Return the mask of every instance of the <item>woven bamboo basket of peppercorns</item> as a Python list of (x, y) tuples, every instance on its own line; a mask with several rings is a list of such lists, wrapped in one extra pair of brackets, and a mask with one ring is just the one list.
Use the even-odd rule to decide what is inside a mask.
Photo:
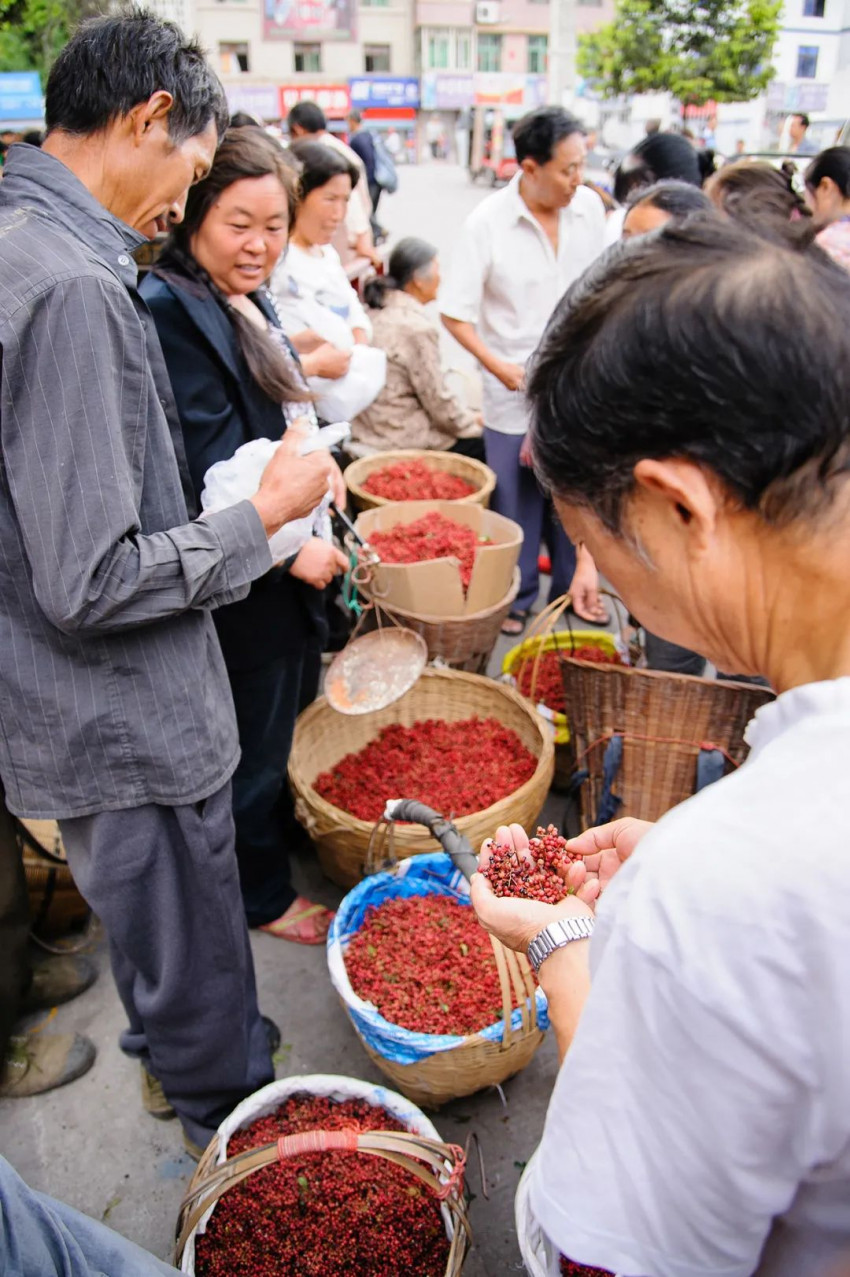
[(356, 508), (361, 511), (378, 507), (390, 503), (388, 499), (365, 490), (361, 484), (374, 472), (405, 461), (420, 461), (430, 468), (457, 476), (472, 485), (475, 491), (458, 500), (465, 504), (479, 504), (486, 508), (496, 485), (496, 474), (484, 463), (457, 453), (426, 450), (394, 450), (380, 453), (354, 461), (345, 470), (344, 475), (347, 487)]
[[(363, 875), (375, 822), (362, 820), (326, 801), (314, 788), (315, 780), (347, 755), (360, 751), (386, 726), (397, 723), (409, 727), (427, 718), (453, 722), (475, 718), (492, 718), (513, 731), (538, 761), (533, 774), (524, 784), (483, 810), (455, 818), (454, 823), (475, 848), (492, 835), (500, 824), (514, 822), (533, 828), (553, 780), (554, 749), (550, 728), (527, 699), (508, 686), (472, 673), (428, 668), (406, 695), (384, 710), (358, 716), (340, 715), (321, 697), (300, 715), (295, 728), (288, 770), (298, 818), (314, 842), (322, 869), (329, 878), (346, 888), (354, 885)], [(399, 858), (440, 849), (430, 832), (418, 826), (400, 826), (395, 835)], [(388, 792), (387, 800), (399, 796)]]
[[(421, 861), (409, 862), (358, 885), (341, 903), (329, 936), (328, 956), (330, 976), (351, 1022), (369, 1058), (404, 1096), (416, 1104), (433, 1110), (450, 1101), (504, 1082), (527, 1067), (543, 1040), (547, 1023), (544, 999), (525, 956), (509, 950), (493, 937), (489, 937), (498, 975), (502, 1007), (501, 1021), (493, 1025), (483, 1024), (481, 1031), (456, 1037), (406, 1030), (387, 1021), (372, 1005), (363, 1003), (351, 985), (345, 960), (346, 946), (340, 932), (346, 930), (346, 918), (369, 898), (370, 887), (376, 882), (383, 900), (409, 894), (415, 881), (423, 895), (468, 896), (468, 886), (445, 856), (429, 856)], [(406, 1055), (417, 1057), (407, 1063), (388, 1057), (399, 1040), (404, 1042)], [(380, 849), (385, 855), (388, 844), (386, 838)]]

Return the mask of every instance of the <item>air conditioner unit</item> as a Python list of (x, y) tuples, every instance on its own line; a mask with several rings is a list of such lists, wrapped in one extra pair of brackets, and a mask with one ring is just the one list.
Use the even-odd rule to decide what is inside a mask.
[(475, 20), (478, 25), (491, 25), (498, 24), (500, 20), (500, 5), (497, 0), (478, 0), (475, 7)]

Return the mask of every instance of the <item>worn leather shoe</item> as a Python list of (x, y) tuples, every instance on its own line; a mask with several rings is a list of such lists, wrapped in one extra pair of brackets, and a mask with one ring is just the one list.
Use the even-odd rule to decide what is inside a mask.
[(72, 955), (56, 955), (45, 959), (34, 965), (31, 984), (22, 1001), (19, 1013), (26, 1015), (68, 1002), (86, 990), (95, 982), (98, 973), (95, 964), (84, 958)]
[[(158, 1120), (169, 1120), (176, 1116), (176, 1111), (167, 1098), (161, 1083), (141, 1063), (141, 1083), (143, 1108), (152, 1116)], [(281, 1035), (279, 1028), (269, 1017), (261, 1016), (266, 1032), (270, 1053), (274, 1055), (280, 1045)], [(184, 1142), (189, 1137), (184, 1135)]]
[(93, 1064), (96, 1054), (95, 1046), (89, 1039), (79, 1034), (49, 1034), (39, 1032), (12, 1037), (0, 1076), (0, 1098), (23, 1098), (43, 1093), (64, 1085), (83, 1075)]

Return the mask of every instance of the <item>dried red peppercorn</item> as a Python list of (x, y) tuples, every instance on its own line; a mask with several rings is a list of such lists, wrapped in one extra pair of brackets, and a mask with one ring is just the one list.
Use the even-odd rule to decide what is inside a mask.
[(537, 835), (529, 841), (529, 856), (520, 855), (510, 845), (493, 843), (490, 859), (483, 872), (497, 896), (531, 899), (555, 905), (570, 893), (558, 870), (564, 868), (578, 857), (566, 851), (566, 841), (552, 824), (545, 829), (538, 826)]
[(361, 998), (372, 1003), (387, 1021), (416, 1032), (469, 1035), (503, 1019), (501, 988), (491, 942), (469, 906), (447, 896), (435, 895), (391, 898), (367, 910), (364, 922), (345, 950), (345, 965), (353, 989)]
[(522, 786), (535, 772), (538, 760), (523, 744), (517, 734), (494, 719), (471, 718), (454, 722), (430, 719), (417, 722), (410, 727), (394, 724), (386, 727), (359, 752), (347, 755), (314, 781), (314, 790), (330, 803), (364, 821), (377, 821), (382, 815), (388, 798), (400, 797), (422, 801), (449, 816), (462, 816), (485, 809)]
[(474, 528), (460, 524), (434, 511), (407, 524), (399, 524), (383, 531), (372, 532), (369, 542), (383, 562), (390, 564), (406, 564), (452, 557), (459, 559), (462, 585), (466, 590), (470, 582), (476, 552), (482, 542)]
[(392, 464), (373, 471), (362, 483), (363, 491), (393, 501), (425, 500), (430, 499), (458, 500), (467, 497), (477, 490), (475, 486), (459, 476), (434, 468), (421, 459), (413, 459)]
[(610, 1271), (595, 1267), (591, 1267), (575, 1263), (561, 1255), (560, 1271), (563, 1277), (615, 1277)]
[[(196, 1238), (196, 1274), (200, 1277), (326, 1277), (331, 1273), (356, 1273), (360, 1277), (384, 1277), (395, 1272), (417, 1277), (443, 1277), (449, 1248), (439, 1202), (426, 1186), (396, 1165), (363, 1154), (335, 1152), (298, 1156), (260, 1170), (227, 1192), (218, 1203), (204, 1233)], [(406, 1129), (384, 1109), (356, 1100), (337, 1102), (321, 1097), (302, 1095), (289, 1098), (277, 1111), (232, 1136), (227, 1148), (230, 1155), (306, 1129), (401, 1130)]]

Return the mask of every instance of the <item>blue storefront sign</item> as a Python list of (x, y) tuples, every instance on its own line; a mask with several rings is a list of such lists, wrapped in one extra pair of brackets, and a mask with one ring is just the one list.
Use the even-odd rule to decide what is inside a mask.
[(420, 99), (419, 79), (411, 77), (362, 76), (350, 78), (349, 83), (351, 106), (358, 109), (383, 108), (418, 108)]
[(37, 121), (43, 119), (44, 103), (39, 74), (35, 72), (14, 72), (12, 73), (0, 73), (0, 118), (4, 121)]

